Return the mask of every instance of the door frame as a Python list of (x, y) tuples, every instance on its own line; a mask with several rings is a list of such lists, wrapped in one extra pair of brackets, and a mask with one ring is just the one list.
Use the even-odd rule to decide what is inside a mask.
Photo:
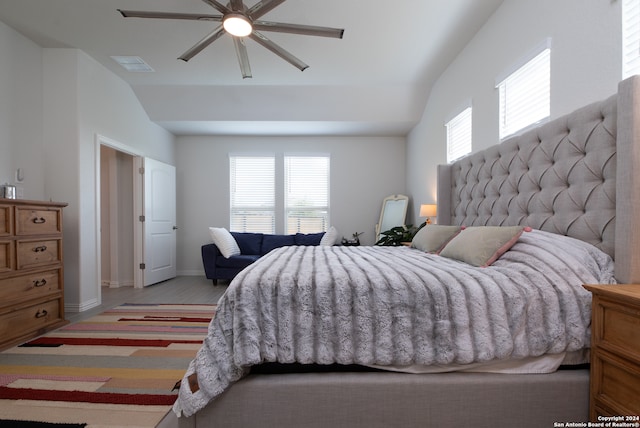
[(100, 196), (101, 192), (101, 160), (100, 147), (103, 145), (132, 156), (133, 158), (133, 168), (132, 172), (133, 182), (133, 213), (132, 211), (134, 230), (134, 288), (143, 288), (144, 284), (144, 271), (138, 267), (143, 261), (143, 231), (142, 224), (137, 217), (139, 216), (143, 208), (143, 176), (140, 172), (143, 164), (143, 153), (133, 148), (114, 140), (99, 134), (95, 134), (95, 169), (96, 175), (95, 179), (96, 191), (96, 235), (95, 239), (96, 243), (96, 263), (98, 275), (100, 279), (98, 282), (100, 301), (101, 303), (101, 274), (102, 270), (101, 225), (101, 200)]

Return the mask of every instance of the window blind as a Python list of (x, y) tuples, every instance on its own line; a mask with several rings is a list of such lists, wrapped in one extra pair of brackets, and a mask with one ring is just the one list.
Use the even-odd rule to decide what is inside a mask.
[(313, 233), (326, 231), (329, 223), (329, 184), (330, 164), (328, 156), (285, 156), (285, 169), (284, 173), (285, 179), (285, 206), (286, 230), (288, 234), (301, 233)]
[(472, 108), (468, 107), (445, 124), (447, 136), (447, 162), (450, 163), (471, 152), (472, 148)]
[(640, 74), (640, 0), (623, 0), (622, 5), (622, 15), (623, 63), (623, 79), (636, 74)]
[(238, 232), (246, 232), (275, 233), (275, 158), (271, 156), (230, 156), (230, 209), (231, 213), (230, 224), (230, 230)]
[(546, 48), (497, 85), (499, 89), (500, 115), (499, 138), (503, 139), (534, 124), (539, 123), (550, 117), (550, 49)]

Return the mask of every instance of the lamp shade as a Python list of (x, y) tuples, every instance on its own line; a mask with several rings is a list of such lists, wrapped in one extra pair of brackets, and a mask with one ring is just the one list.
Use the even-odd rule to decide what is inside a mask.
[(433, 204), (422, 204), (420, 208), (420, 211), (419, 216), (422, 217), (435, 217), (437, 214), (437, 205)]

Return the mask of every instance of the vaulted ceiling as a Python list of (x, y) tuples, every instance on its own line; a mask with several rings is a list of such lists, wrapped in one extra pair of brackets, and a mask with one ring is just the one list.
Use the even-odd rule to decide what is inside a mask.
[[(261, 20), (341, 28), (345, 30), (343, 39), (268, 32), (262, 33), (310, 66), (304, 73), (250, 39), (246, 42), (253, 78), (243, 80), (231, 36), (224, 35), (187, 62), (176, 59), (218, 26), (219, 22), (130, 18), (123, 18), (117, 9), (207, 14), (220, 14), (203, 0), (0, 0), (0, 20), (44, 48), (77, 48), (88, 54), (129, 84), (152, 120), (177, 135), (201, 134), (228, 135), (406, 135), (420, 119), (431, 85), (504, 0), (288, 0), (265, 14)], [(125, 71), (111, 56), (139, 56), (155, 71), (146, 73)], [(250, 8), (257, 0), (245, 0)]]

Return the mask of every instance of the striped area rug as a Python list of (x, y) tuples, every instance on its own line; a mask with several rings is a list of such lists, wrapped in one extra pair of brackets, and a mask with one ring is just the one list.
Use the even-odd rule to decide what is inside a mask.
[(19, 420), (55, 423), (77, 423), (92, 427), (154, 427), (169, 412), (177, 396), (174, 386), (181, 379), (207, 332), (208, 325), (215, 311), (215, 305), (149, 304), (125, 304), (82, 322), (71, 324), (19, 346), (0, 353), (0, 420)]

